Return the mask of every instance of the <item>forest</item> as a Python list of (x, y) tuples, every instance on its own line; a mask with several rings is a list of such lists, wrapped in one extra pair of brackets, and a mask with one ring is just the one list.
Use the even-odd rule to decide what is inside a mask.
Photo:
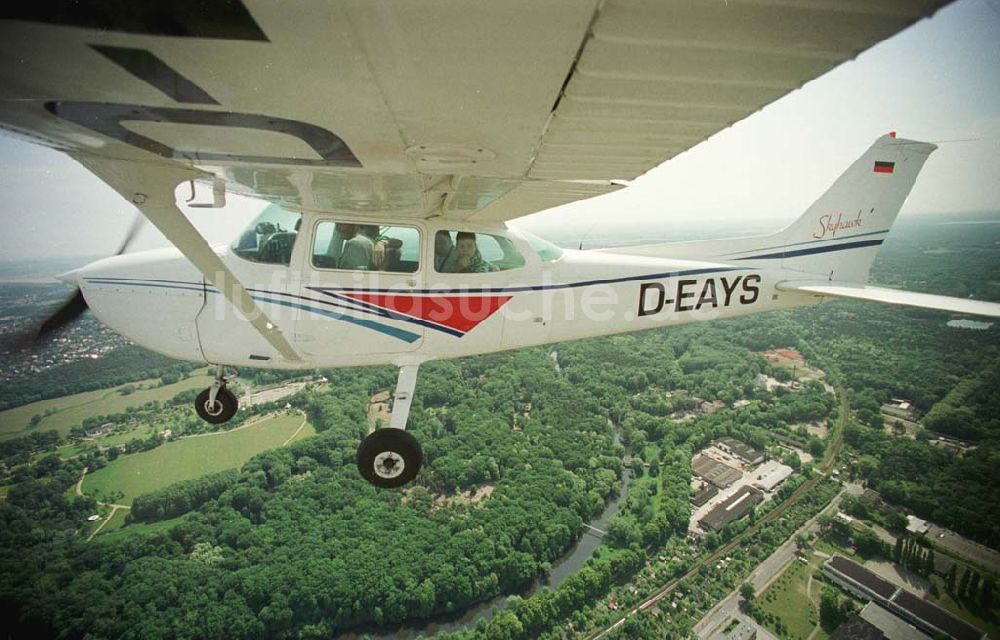
[[(461, 609), (495, 594), (523, 589), (579, 536), (582, 523), (602, 508), (605, 497), (616, 488), (623, 462), (597, 400), (553, 373), (553, 362), (542, 350), (432, 366), (424, 374), (410, 427), (424, 440), (429, 464), (420, 485), (404, 492), (378, 492), (359, 478), (352, 462), (359, 434), (366, 430), (367, 396), (392, 384), (391, 370), (363, 369), (328, 372), (331, 382), (326, 392), (296, 399), (322, 433), (286, 448), (262, 454), (243, 467), (235, 484), (228, 474), (136, 500), (143, 519), (173, 516), (182, 506), (199, 507), (162, 534), (130, 537), (121, 543), (84, 542), (72, 536), (72, 521), (94, 507), (62, 495), (74, 479), (63, 474), (26, 480), (10, 491), (0, 510), (4, 525), (2, 600), (5, 620), (15, 620), (20, 633), (114, 636), (167, 634), (176, 637), (255, 636), (318, 635), (364, 623), (382, 624)], [(434, 497), (476, 485), (494, 486), (492, 496), (481, 504), (443, 503)], [(38, 561), (28, 565), (18, 560), (27, 548)], [(66, 587), (53, 592), (48, 586), (54, 580)]]
[[(221, 473), (137, 498), (132, 521), (174, 519), (163, 532), (88, 543), (73, 537), (67, 520), (86, 511), (62, 493), (76, 478), (83, 461), (59, 462), (61, 473), (40, 472), (11, 490), (0, 509), (5, 523), (35, 521), (29, 531), (63, 532), (48, 540), (19, 539), (19, 526), (8, 526), (0, 600), (19, 630), (51, 634), (114, 636), (131, 631), (199, 638), (217, 634), (222, 620), (238, 620), (239, 637), (327, 634), (362, 624), (384, 625), (456, 611), (500, 593), (515, 593), (528, 585), (582, 535), (582, 523), (594, 516), (618, 487), (624, 449), (613, 442), (612, 425), (620, 422), (622, 441), (651, 466), (608, 533), (614, 552), (595, 564), (594, 589), (605, 590), (610, 582), (626, 580), (641, 564), (646, 552), (687, 531), (690, 452), (718, 435), (736, 435), (767, 445), (767, 426), (787, 418), (824, 416), (830, 412), (832, 396), (813, 384), (797, 394), (773, 396), (754, 387), (754, 378), (769, 367), (762, 357), (732, 342), (728, 329), (707, 327), (557, 345), (553, 352), (563, 375), (557, 375), (551, 351), (540, 349), (427, 365), (421, 376), (409, 426), (423, 442), (428, 462), (416, 486), (402, 492), (378, 492), (359, 479), (352, 463), (356, 442), (367, 430), (368, 397), (393, 385), (392, 370), (375, 368), (328, 371), (325, 390), (291, 398), (321, 433), (311, 439), (256, 456), (237, 473)], [(746, 407), (724, 409), (697, 423), (672, 423), (656, 405), (665, 390), (683, 388), (691, 397), (753, 397)], [(491, 496), (477, 505), (447, 498), (478, 487), (492, 487)], [(595, 593), (585, 589), (559, 607), (568, 611)], [(39, 564), (18, 562), (28, 548)], [(591, 579), (584, 571), (570, 585)], [(53, 580), (66, 587), (52, 592)]]

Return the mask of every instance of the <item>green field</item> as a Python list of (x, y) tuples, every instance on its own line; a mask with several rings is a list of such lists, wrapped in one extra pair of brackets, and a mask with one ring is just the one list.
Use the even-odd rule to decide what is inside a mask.
[(114, 515), (101, 530), (99, 535), (103, 535), (114, 530), (119, 529), (124, 526), (126, 517), (129, 511), (125, 509), (119, 509), (115, 511)]
[[(758, 596), (757, 603), (766, 613), (771, 614), (782, 620), (786, 630), (785, 636), (804, 640), (809, 637), (818, 624), (818, 597), (823, 584), (814, 580), (811, 590), (815, 597), (815, 601), (808, 596), (807, 589), (808, 579), (817, 566), (822, 563), (823, 558), (811, 555), (807, 564), (798, 559), (794, 560), (764, 592)], [(825, 640), (828, 636), (820, 627), (813, 640)], [(769, 628), (774, 631), (772, 624), (767, 624)]]
[(185, 514), (176, 518), (149, 523), (135, 523), (125, 526), (125, 518), (129, 511), (123, 509), (119, 509), (112, 520), (104, 527), (95, 539), (107, 542), (120, 540), (136, 534), (147, 534), (169, 530), (186, 519), (189, 514)]
[[(56, 454), (65, 459), (78, 455), (86, 450), (87, 446), (86, 444), (78, 443), (71, 443), (58, 447), (55, 451)], [(46, 451), (36, 456), (36, 459), (49, 455), (51, 452)]]
[(115, 433), (105, 436), (97, 438), (91, 441), (95, 445), (99, 445), (103, 447), (112, 447), (124, 444), (135, 439), (144, 439), (158, 432), (159, 428), (139, 426), (123, 433)]
[[(267, 419), (247, 427), (229, 431), (185, 438), (170, 442), (149, 451), (119, 457), (104, 467), (86, 476), (82, 489), (85, 494), (98, 498), (120, 492), (125, 495), (115, 502), (130, 505), (136, 496), (163, 488), (176, 482), (195, 478), (208, 473), (240, 467), (252, 456), (263, 451), (282, 446), (299, 427), (304, 418), (299, 414), (290, 414)], [(308, 422), (295, 438), (300, 439), (316, 432)]]
[[(124, 385), (108, 389), (98, 390), (37, 402), (0, 412), (0, 439), (6, 439), (25, 435), (33, 431), (57, 430), (62, 436), (67, 435), (72, 427), (80, 424), (84, 419), (95, 416), (122, 413), (130, 407), (137, 407), (154, 400), (165, 401), (188, 389), (205, 388), (211, 384), (212, 378), (201, 371), (196, 375), (182, 380), (174, 384), (151, 388), (139, 388), (158, 384), (154, 379), (131, 384), (137, 390), (126, 396), (118, 392)], [(29, 429), (29, 423), (34, 415), (43, 415), (50, 410), (54, 412), (44, 417), (38, 425)]]

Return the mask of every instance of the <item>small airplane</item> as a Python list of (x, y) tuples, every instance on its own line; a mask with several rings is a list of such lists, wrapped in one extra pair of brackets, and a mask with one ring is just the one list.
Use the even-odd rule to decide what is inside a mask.
[[(608, 192), (899, 30), (945, 3), (914, 0), (852, 6), (695, 3), (553, 2), (527, 11), (518, 3), (491, 3), (484, 14), (446, 3), (315, 3), (290, 11), (266, 2), (218, 1), (163, 22), (164, 13), (142, 4), (53, 2), (0, 10), (0, 126), (21, 137), (64, 151), (127, 198), (176, 246), (172, 249), (116, 255), (61, 276), (79, 290), (41, 329), (50, 334), (90, 307), (101, 321), (142, 346), (172, 357), (215, 365), (215, 382), (196, 398), (196, 412), (208, 422), (225, 423), (239, 408), (225, 376), (228, 367), (307, 369), (391, 363), (399, 369), (389, 427), (373, 431), (358, 447), (360, 475), (378, 487), (399, 487), (414, 479), (423, 462), (420, 444), (404, 430), (422, 362), (811, 305), (830, 298), (850, 298), (998, 317), (1000, 305), (868, 286), (869, 268), (934, 144), (883, 135), (794, 223), (776, 234), (756, 237), (587, 251), (565, 250), (506, 223), (522, 215)], [(210, 247), (177, 206), (175, 188), (198, 181), (212, 184), (212, 200), (195, 206), (224, 207), (226, 193), (250, 193), (273, 203), (227, 247)], [(801, 27), (822, 16), (823, 31)]]

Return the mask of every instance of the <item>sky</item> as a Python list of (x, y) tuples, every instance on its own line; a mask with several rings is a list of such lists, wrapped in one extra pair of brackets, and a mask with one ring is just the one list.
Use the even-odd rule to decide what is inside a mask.
[[(1000, 0), (960, 0), (922, 21), (644, 175), (619, 192), (522, 218), (517, 225), (543, 235), (579, 236), (581, 241), (626, 222), (636, 228), (668, 228), (680, 238), (698, 227), (721, 228), (743, 233), (770, 232), (795, 219), (878, 137), (891, 130), (903, 137), (938, 143), (903, 209), (903, 215), (990, 211), (1000, 217)], [(112, 254), (135, 215), (135, 208), (74, 162), (60, 153), (0, 135), (0, 260)], [(232, 197), (223, 210), (185, 210), (211, 242), (229, 242), (261, 207), (257, 202)], [(148, 224), (133, 245), (136, 250), (166, 245), (166, 241)]]

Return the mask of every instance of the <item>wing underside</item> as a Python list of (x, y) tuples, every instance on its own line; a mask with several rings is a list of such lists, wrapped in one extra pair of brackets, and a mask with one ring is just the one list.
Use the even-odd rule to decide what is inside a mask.
[(612, 180), (630, 179), (671, 158), (939, 8), (945, 0), (838, 1), (830, 0), (767, 0), (718, 2), (645, 0), (490, 2), (471, 8), (462, 1), (415, 3), (407, 0), (277, 3), (260, 0), (205, 0), (192, 9), (185, 4), (54, 0), (0, 8), (0, 126), (17, 135), (82, 156), (146, 165), (149, 171), (185, 169), (226, 182), (229, 189), (308, 210), (485, 220), (505, 220), (617, 189)]
[(1000, 304), (991, 302), (951, 297), (847, 283), (835, 283), (785, 282), (777, 285), (778, 290), (793, 291), (811, 294), (818, 297), (841, 298), (878, 302), (886, 304), (908, 306), (990, 317), (1000, 317)]

